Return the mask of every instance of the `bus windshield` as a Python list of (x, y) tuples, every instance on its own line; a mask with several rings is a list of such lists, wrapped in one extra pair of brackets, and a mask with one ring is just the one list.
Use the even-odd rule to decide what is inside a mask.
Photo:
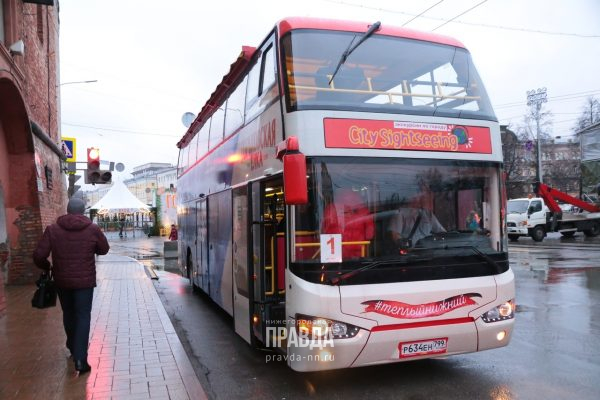
[[(455, 278), (498, 274), (509, 268), (503, 243), (500, 214), (499, 164), (484, 162), (437, 160), (322, 157), (308, 159), (309, 191), (309, 205), (296, 207), (294, 225), (292, 271), (313, 282), (336, 282), (336, 278), (352, 271), (361, 270), (346, 280), (343, 284), (356, 284)], [(337, 235), (341, 240), (341, 253), (337, 262), (322, 263), (322, 235)]]
[(356, 48), (331, 79), (342, 55), (359, 34), (335, 31), (307, 30), (296, 30), (283, 37), (282, 44), (285, 63), (287, 86), (287, 103), (289, 111), (309, 109), (341, 109), (377, 112), (401, 112), (407, 114), (496, 120), (491, 104), (469, 54), (465, 49), (423, 41), (378, 35), (373, 35)]

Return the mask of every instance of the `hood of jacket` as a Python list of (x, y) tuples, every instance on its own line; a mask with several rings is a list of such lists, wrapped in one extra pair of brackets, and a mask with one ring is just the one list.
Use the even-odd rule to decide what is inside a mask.
[(57, 219), (57, 224), (62, 228), (66, 230), (73, 231), (79, 231), (84, 229), (93, 223), (88, 217), (80, 214), (67, 214), (62, 216)]

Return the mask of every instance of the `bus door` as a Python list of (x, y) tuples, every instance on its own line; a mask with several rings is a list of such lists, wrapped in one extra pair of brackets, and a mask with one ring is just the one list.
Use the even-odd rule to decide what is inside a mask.
[(201, 288), (205, 293), (209, 293), (209, 287), (208, 250), (207, 223), (207, 203), (205, 198), (196, 203), (196, 225), (197, 229), (195, 242), (196, 248), (196, 267), (192, 272), (192, 280), (193, 284)]
[(254, 302), (253, 317), (256, 322), (253, 327), (255, 337), (265, 345), (283, 344), (273, 337), (267, 338), (267, 332), (274, 333), (282, 331), (276, 328), (285, 328), (285, 300), (286, 226), (285, 209), (283, 195), (283, 181), (281, 177), (265, 181), (252, 183), (252, 251), (254, 287)]
[(248, 249), (249, 247), (248, 239), (249, 225), (249, 211), (248, 186), (243, 186), (232, 190), (233, 224), (233, 244), (232, 246), (233, 280), (234, 324), (236, 333), (249, 343), (252, 343), (252, 336), (250, 304), (250, 290), (249, 255)]
[(208, 240), (208, 256), (209, 274), (208, 293), (211, 299), (225, 310), (228, 314), (233, 315), (233, 296), (232, 241), (232, 194), (231, 189), (208, 195), (208, 220), (207, 224)]

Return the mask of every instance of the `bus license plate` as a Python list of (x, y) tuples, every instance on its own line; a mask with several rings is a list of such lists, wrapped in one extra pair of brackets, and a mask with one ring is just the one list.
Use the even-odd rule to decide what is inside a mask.
[(419, 341), (399, 343), (399, 354), (400, 358), (406, 358), (426, 355), (433, 354), (439, 354), (446, 353), (447, 349), (448, 338), (438, 338), (436, 339), (431, 339)]

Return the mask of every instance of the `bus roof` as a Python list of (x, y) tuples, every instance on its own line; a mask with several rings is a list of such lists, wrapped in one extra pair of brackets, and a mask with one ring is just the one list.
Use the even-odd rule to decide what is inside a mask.
[(239, 77), (244, 72), (247, 65), (250, 61), (257, 48), (243, 45), (241, 52), (235, 62), (231, 64), (229, 72), (224, 76), (222, 80), (203, 107), (186, 132), (176, 146), (180, 148), (185, 147), (194, 136), (194, 131), (208, 120), (214, 111), (228, 95), (231, 88), (235, 84)]
[[(291, 30), (302, 29), (312, 29), (357, 32), (366, 32), (371, 23), (313, 18), (296, 17), (284, 18), (278, 23), (279, 31), (279, 35), (282, 36)], [(376, 34), (419, 40), (465, 48), (465, 46), (459, 41), (450, 37), (428, 32), (424, 32), (382, 24)]]
[[(229, 70), (203, 107), (184, 135), (177, 144), (178, 148), (185, 147), (195, 135), (195, 131), (207, 121), (215, 110), (228, 95), (233, 86), (244, 72), (257, 48), (244, 45), (240, 54)], [(277, 25), (280, 37), (293, 30), (300, 29), (312, 29), (353, 32), (366, 32), (370, 24), (361, 22), (299, 17), (290, 17), (280, 20)], [(391, 26), (382, 25), (376, 34), (412, 39), (465, 48), (461, 42), (450, 37), (436, 34)]]

